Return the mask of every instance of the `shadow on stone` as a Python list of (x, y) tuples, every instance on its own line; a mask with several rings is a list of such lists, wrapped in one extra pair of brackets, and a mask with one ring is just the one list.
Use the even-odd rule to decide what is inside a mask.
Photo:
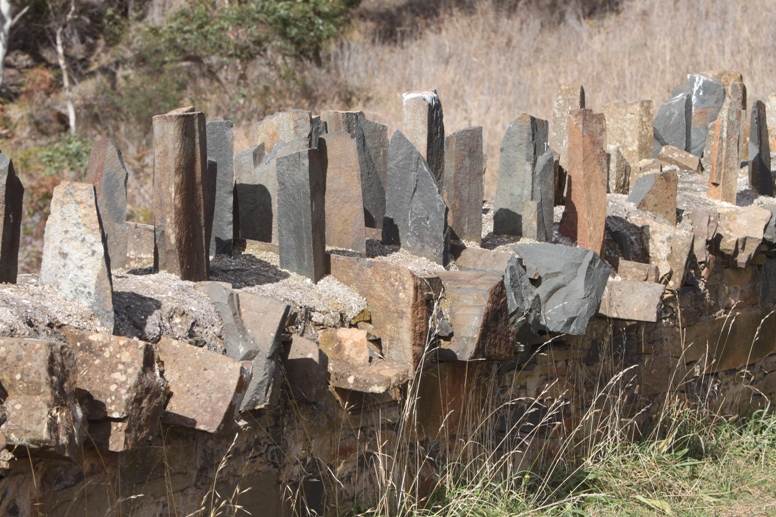
[(150, 337), (146, 334), (146, 322), (155, 312), (161, 309), (162, 303), (158, 300), (134, 292), (124, 291), (114, 291), (113, 295), (113, 299), (115, 319), (115, 335), (139, 339), (145, 341), (149, 341)]
[(272, 201), (271, 194), (265, 185), (257, 184), (246, 184), (240, 183), (235, 186), (235, 211), (238, 215), (239, 227), (237, 231), (239, 238), (255, 240), (265, 242), (272, 242), (273, 222), (275, 215), (272, 211)]
[(240, 289), (260, 285), (275, 283), (288, 278), (290, 275), (275, 265), (249, 254), (242, 254), (232, 259), (228, 257), (214, 259), (211, 268), (210, 280), (231, 283), (234, 289)]
[(522, 216), (514, 212), (514, 211), (503, 208), (498, 208), (494, 214), (494, 234), (501, 235), (522, 235)]

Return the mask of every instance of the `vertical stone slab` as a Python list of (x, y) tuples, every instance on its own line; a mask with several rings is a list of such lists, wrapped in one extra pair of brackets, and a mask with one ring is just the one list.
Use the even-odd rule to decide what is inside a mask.
[(704, 74), (688, 74), (687, 83), (682, 89), (691, 95), (692, 111), (691, 141), (689, 151), (700, 157), (705, 147), (708, 134), (709, 124), (716, 120), (726, 95), (724, 86), (720, 80), (710, 75)]
[(383, 220), (385, 215), (386, 199), (385, 191), (388, 165), (388, 156), (389, 142), (387, 126), (369, 120), (361, 116), (357, 125), (355, 138), (357, 143), (361, 173), (361, 183), (365, 225), (371, 228), (382, 228)]
[(336, 133), (342, 131), (349, 133), (355, 139), (360, 119), (364, 119), (364, 113), (361, 111), (337, 111), (331, 110), (322, 112), (320, 117), (321, 121), (325, 123), (326, 133)]
[[(542, 182), (537, 176), (538, 171), (537, 166), (540, 157), (547, 152), (548, 122), (523, 114), (510, 125), (502, 141), (497, 192), (494, 207), (494, 234), (523, 236), (536, 239), (539, 232), (545, 238), (546, 232), (543, 227), (540, 232), (537, 226), (537, 211), (542, 199)], [(554, 168), (552, 180), (554, 186)]]
[(766, 114), (766, 105), (761, 101), (756, 101), (753, 105), (752, 109), (749, 138), (749, 186), (756, 189), (762, 195), (773, 196), (773, 181), (771, 173), (771, 166), (770, 147)]
[(278, 238), (280, 267), (307, 277), (316, 282), (324, 276), (326, 267), (324, 197), (325, 181), (323, 169), (318, 149), (309, 149), (279, 157), (277, 161), (278, 201)]
[(386, 212), (382, 232), (383, 242), (390, 244), (399, 244), (409, 252), (426, 258), (440, 264), (446, 263), (449, 240), (446, 218), (447, 210), (432, 172), (420, 153), (414, 146), (400, 131), (396, 131), (392, 137), (389, 149), (389, 164), (386, 194)]
[(403, 93), (403, 132), (407, 138), (418, 150), (427, 163), (439, 188), (442, 188), (444, 169), (444, 142), (445, 136), (442, 106), (436, 90), (421, 92)]
[(51, 285), (64, 299), (87, 306), (95, 315), (100, 324), (112, 334), (114, 327), (114, 317), (112, 301), (112, 282), (108, 256), (97, 208), (94, 185), (85, 183), (63, 182), (54, 189), (51, 205), (51, 214), (46, 223), (40, 278), (41, 283)]
[(578, 246), (592, 250), (602, 256), (607, 202), (606, 194), (607, 186), (607, 162), (604, 147), (606, 140), (606, 120), (603, 114), (595, 114), (590, 110), (571, 110), (569, 118), (569, 166), (568, 170), (566, 208), (560, 226), (559, 233), (577, 243)]
[(639, 178), (636, 182), (632, 191), (627, 200), (635, 204), (638, 209), (663, 216), (672, 225), (676, 225), (676, 203), (678, 179), (676, 170), (672, 168), (659, 173), (648, 174)]
[(632, 168), (637, 166), (640, 160), (652, 158), (654, 150), (653, 115), (653, 103), (650, 99), (629, 103), (615, 103), (604, 106), (602, 111), (606, 118), (606, 124), (607, 144), (619, 147), (621, 152)]
[(325, 153), (325, 227), (326, 245), (330, 247), (365, 252), (364, 208), (362, 196), (361, 179), (357, 142), (348, 132), (340, 131), (320, 136), (319, 149)]
[(97, 204), (105, 235), (111, 268), (122, 268), (126, 265), (127, 247), (127, 227), (126, 222), (127, 200), (127, 183), (128, 173), (122, 158), (121, 151), (115, 143), (103, 137), (98, 137), (92, 148), (86, 173), (85, 181), (94, 185), (96, 193)]
[(608, 192), (619, 194), (628, 194), (630, 183), (631, 167), (617, 146), (607, 145), (608, 157)]
[(313, 119), (309, 111), (299, 110), (290, 110), (265, 117), (262, 121), (257, 124), (256, 135), (256, 145), (264, 144), (265, 153), (269, 156), (277, 143), (282, 142), (288, 143), (298, 140), (305, 141), (309, 148), (313, 139), (313, 133), (320, 131), (317, 123), (313, 124)]
[(0, 217), (2, 217), (2, 224), (0, 238), (0, 282), (7, 283), (16, 283), (18, 267), (18, 258), (20, 238), (20, 225), (22, 216), (24, 187), (15, 172), (12, 160), (6, 155), (0, 153), (0, 204)]
[(482, 212), (484, 161), (482, 131), (482, 127), (472, 127), (453, 133), (445, 139), (445, 162), (444, 199), (449, 208), (449, 225), (455, 237), (460, 240), (479, 243), (481, 239), (482, 227)]
[[(776, 92), (772, 92), (766, 100), (766, 121), (768, 129), (769, 141), (769, 147), (772, 153), (776, 154)], [(772, 161), (776, 156), (772, 155)]]
[(711, 152), (710, 175), (708, 190), (708, 197), (734, 204), (736, 203), (737, 187), (737, 179), (740, 167), (740, 142), (741, 114), (743, 103), (744, 88), (742, 81), (732, 81), (727, 89), (726, 97), (715, 124), (714, 139)]
[(548, 139), (550, 147), (560, 155), (559, 162), (561, 167), (565, 170), (568, 165), (568, 156), (567, 152), (568, 144), (568, 120), (570, 110), (585, 109), (585, 94), (584, 89), (581, 85), (571, 84), (560, 84), (558, 90), (554, 104), (553, 113), (550, 125)]
[(234, 165), (233, 122), (226, 120), (206, 122), (207, 157), (217, 164), (215, 184), (215, 203), (211, 237), (209, 244), (210, 257), (220, 254), (231, 254), (234, 231), (233, 225), (234, 213), (234, 186), (235, 182)]
[(210, 230), (207, 223), (212, 222), (212, 210), (214, 206), (215, 186), (211, 184), (207, 168), (205, 116), (200, 112), (171, 113), (153, 117), (154, 148), (155, 156), (154, 164), (153, 197), (155, 235), (154, 265), (156, 270), (169, 272), (178, 276), (183, 280), (197, 281), (206, 280), (209, 273), (209, 250)]
[(661, 105), (655, 118), (653, 127), (654, 137), (653, 157), (656, 157), (664, 145), (669, 145), (688, 152), (691, 145), (692, 113), (692, 95), (688, 92), (682, 92)]

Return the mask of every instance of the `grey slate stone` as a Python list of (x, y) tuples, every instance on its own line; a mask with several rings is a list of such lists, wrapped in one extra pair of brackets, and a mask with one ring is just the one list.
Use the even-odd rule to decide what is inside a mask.
[(122, 158), (121, 151), (115, 143), (103, 137), (98, 137), (91, 150), (85, 181), (94, 185), (99, 213), (105, 234), (111, 268), (122, 268), (126, 265), (127, 247), (127, 229), (126, 222), (127, 200), (127, 183), (128, 173)]
[(389, 142), (387, 126), (369, 120), (362, 117), (358, 120), (355, 135), (358, 149), (361, 172), (361, 183), (365, 225), (371, 228), (382, 228), (386, 207), (386, 195), (385, 191), (388, 165), (388, 156)]
[(207, 157), (217, 164), (217, 173), (215, 183), (215, 202), (213, 222), (209, 248), (210, 257), (214, 257), (217, 254), (231, 254), (234, 231), (233, 227), (234, 209), (234, 185), (235, 181), (234, 164), (233, 127), (232, 120), (208, 121), (206, 127)]
[(773, 196), (773, 181), (771, 173), (771, 166), (770, 147), (765, 104), (761, 101), (756, 101), (752, 108), (750, 128), (749, 155), (749, 186), (756, 189), (760, 195)]
[(697, 156), (702, 156), (709, 130), (708, 125), (716, 120), (725, 98), (725, 89), (721, 81), (716, 78), (698, 74), (688, 74), (686, 84), (675, 88), (671, 95), (675, 96), (683, 92), (691, 94), (692, 110), (692, 121), (690, 144), (687, 150)]
[(400, 131), (396, 131), (392, 137), (389, 149), (389, 164), (386, 194), (386, 213), (382, 230), (383, 242), (390, 244), (399, 244), (409, 252), (429, 259), (440, 264), (446, 263), (449, 238), (446, 219), (447, 209), (431, 170), (422, 155)]
[(277, 157), (278, 207), (278, 238), (280, 267), (307, 277), (316, 282), (324, 276), (326, 267), (324, 198), (325, 188), (324, 172), (318, 149), (310, 149), (283, 156)]
[(482, 132), (482, 127), (472, 127), (454, 133), (445, 139), (445, 160), (444, 199), (449, 208), (449, 225), (452, 232), (458, 239), (477, 243), (481, 241), (482, 225), (482, 214), (484, 162)]
[(407, 139), (415, 146), (426, 161), (440, 190), (443, 186), (444, 162), (444, 144), (445, 136), (442, 105), (436, 90), (404, 93), (402, 97), (403, 101), (403, 131)]
[(0, 187), (4, 193), (0, 199), (0, 217), (2, 217), (2, 227), (0, 227), (0, 282), (7, 283), (16, 283), (18, 266), (18, 258), (20, 239), (20, 226), (23, 209), (23, 204), (24, 187), (15, 172), (12, 160), (4, 154), (0, 154)]
[[(549, 126), (546, 121), (524, 114), (510, 124), (502, 141), (499, 168), (498, 184), (494, 209), (494, 234), (523, 236), (538, 240), (547, 240), (548, 228), (538, 228), (537, 224), (539, 207), (545, 210), (554, 203), (554, 168), (550, 169), (547, 162), (552, 156), (551, 151), (547, 159), (548, 147), (547, 143)], [(548, 233), (551, 237), (551, 226)], [(539, 165), (539, 157), (543, 158)], [(542, 215), (542, 220), (548, 219)], [(547, 185), (551, 185), (548, 192)], [(552, 221), (551, 215), (548, 220)]]
[(526, 268), (538, 270), (539, 278), (533, 283), (541, 300), (543, 324), (549, 331), (580, 335), (585, 333), (589, 319), (597, 312), (611, 269), (595, 252), (586, 249), (546, 243), (518, 244), (509, 247), (524, 261)]
[(511, 257), (503, 274), (506, 288), (510, 322), (512, 326), (518, 332), (518, 340), (527, 331), (536, 334), (542, 322), (542, 303), (538, 292), (531, 283), (523, 266), (517, 257)]
[(688, 152), (691, 142), (692, 114), (692, 95), (688, 92), (683, 92), (673, 97), (661, 105), (654, 122), (654, 158), (658, 155), (663, 146), (669, 145)]

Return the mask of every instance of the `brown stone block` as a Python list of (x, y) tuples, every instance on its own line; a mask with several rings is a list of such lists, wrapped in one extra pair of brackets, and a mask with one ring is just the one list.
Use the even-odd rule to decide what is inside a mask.
[(477, 248), (465, 248), (460, 253), (455, 262), (458, 268), (464, 270), (479, 270), (501, 272), (505, 271), (509, 261), (516, 254), (506, 251), (499, 251)]
[(125, 268), (130, 269), (153, 267), (154, 255), (154, 227), (151, 225), (129, 222), (127, 224), (127, 254)]
[(604, 291), (598, 313), (611, 318), (649, 322), (656, 322), (662, 305), (662, 300), (665, 289), (664, 285), (653, 282), (639, 282), (624, 280), (620, 281), (609, 281)]
[(708, 197), (736, 205), (737, 189), (737, 180), (741, 164), (740, 136), (742, 117), (742, 106), (745, 89), (743, 83), (739, 81), (733, 81), (725, 88), (727, 94), (715, 124), (711, 153), (710, 174), (708, 189)]
[(764, 237), (765, 228), (772, 216), (771, 211), (753, 205), (745, 207), (730, 207), (722, 206), (718, 208), (719, 219), (716, 231), (718, 250), (728, 256), (734, 259), (737, 266), (742, 268), (748, 266)]
[(675, 168), (658, 173), (645, 175), (638, 179), (629, 196), (628, 201), (634, 203), (639, 210), (650, 212), (663, 217), (672, 225), (676, 225), (676, 205), (678, 178)]
[(669, 145), (664, 145), (660, 151), (657, 157), (658, 160), (668, 165), (673, 165), (679, 167), (680, 170), (687, 171), (699, 174), (703, 172), (703, 168), (701, 164), (700, 158), (690, 153)]
[(622, 280), (645, 282), (659, 282), (659, 271), (657, 266), (652, 264), (647, 264), (625, 260), (621, 258), (618, 262), (618, 267), (617, 271)]
[(566, 170), (568, 166), (568, 130), (569, 114), (571, 110), (585, 109), (585, 94), (584, 89), (581, 85), (571, 84), (563, 84), (559, 85), (554, 104), (552, 118), (550, 122), (549, 133), (549, 145), (553, 150), (559, 154), (559, 164), (562, 169)]
[(640, 160), (652, 158), (654, 137), (653, 132), (653, 103), (650, 99), (629, 103), (616, 103), (605, 105), (602, 110), (606, 118), (606, 144), (617, 146), (631, 167), (635, 168)]

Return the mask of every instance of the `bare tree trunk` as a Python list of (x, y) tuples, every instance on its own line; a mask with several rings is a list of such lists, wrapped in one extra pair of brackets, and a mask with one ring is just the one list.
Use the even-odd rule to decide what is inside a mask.
[(63, 34), (65, 29), (74, 16), (75, 10), (75, 2), (72, 0), (70, 10), (65, 21), (56, 28), (55, 37), (55, 43), (58, 61), (63, 77), (63, 84), (66, 96), (66, 104), (68, 115), (69, 130), (71, 135), (75, 135), (76, 131), (76, 116), (67, 64), (64, 52)]
[(0, 13), (3, 17), (2, 24), (0, 27), (0, 85), (2, 85), (4, 81), (4, 59), (7, 53), (8, 46), (8, 42), (10, 31), (13, 26), (19, 19), (29, 9), (29, 5), (22, 9), (14, 18), (11, 13), (12, 8), (10, 0), (0, 0)]

